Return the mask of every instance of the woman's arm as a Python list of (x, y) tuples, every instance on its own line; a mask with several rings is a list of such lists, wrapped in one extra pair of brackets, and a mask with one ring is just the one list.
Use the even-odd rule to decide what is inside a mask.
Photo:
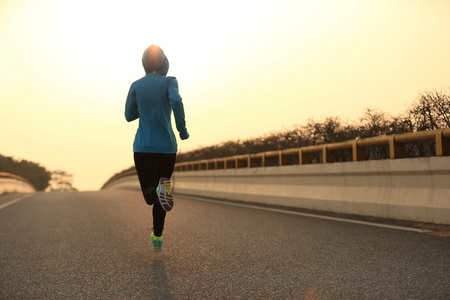
[(140, 117), (139, 116), (139, 115), (137, 107), (136, 96), (135, 90), (132, 85), (130, 88), (126, 101), (125, 110), (125, 117), (128, 122), (130, 122)]
[(172, 109), (174, 113), (176, 127), (179, 133), (182, 140), (189, 138), (189, 134), (186, 127), (184, 108), (181, 97), (179, 94), (177, 78), (173, 77), (168, 77), (169, 82), (168, 89), (168, 95)]

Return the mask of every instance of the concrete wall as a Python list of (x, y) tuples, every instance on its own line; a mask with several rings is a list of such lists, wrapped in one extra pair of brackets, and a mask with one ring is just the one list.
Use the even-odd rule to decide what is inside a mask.
[(131, 175), (133, 176), (128, 176), (115, 180), (104, 187), (103, 189), (107, 190), (108, 189), (122, 189), (135, 190), (139, 191), (141, 190), (139, 182), (137, 175)]
[(175, 172), (172, 178), (174, 193), (222, 199), (243, 201), (342, 213), (444, 224), (450, 224), (450, 157), (430, 157), (424, 158), (369, 161), (323, 164), (216, 170), (184, 172)]
[(0, 178), (0, 195), (4, 194), (5, 193), (26, 193), (33, 192), (35, 191), (33, 187), (26, 183), (22, 181), (12, 178)]

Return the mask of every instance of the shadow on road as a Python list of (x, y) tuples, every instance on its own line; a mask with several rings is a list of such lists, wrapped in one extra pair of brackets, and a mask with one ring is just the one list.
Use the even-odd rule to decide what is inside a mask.
[(158, 259), (152, 261), (150, 268), (151, 272), (152, 292), (153, 295), (157, 295), (159, 299), (174, 299), (171, 293), (171, 289), (170, 287), (165, 269), (165, 262)]

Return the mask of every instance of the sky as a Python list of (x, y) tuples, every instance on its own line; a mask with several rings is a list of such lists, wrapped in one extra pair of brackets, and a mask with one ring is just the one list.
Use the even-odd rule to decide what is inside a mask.
[(433, 90), (447, 91), (450, 86), (450, 0), (354, 0), (194, 1), (0, 0), (0, 154), (37, 162), (51, 171), (61, 169), (74, 175), (74, 186), (80, 190), (97, 190), (114, 174), (133, 165), (132, 145), (138, 122), (126, 122), (124, 116), (125, 100), (131, 83), (145, 75), (141, 63), (142, 52), (152, 43), (163, 49), (170, 62), (169, 76), (176, 76), (184, 103), (189, 140), (178, 142), (179, 151), (184, 152), (226, 141), (256, 137), (304, 123), (309, 119), (318, 120), (339, 115), (343, 120), (357, 121), (368, 107), (395, 114), (403, 113), (420, 93)]

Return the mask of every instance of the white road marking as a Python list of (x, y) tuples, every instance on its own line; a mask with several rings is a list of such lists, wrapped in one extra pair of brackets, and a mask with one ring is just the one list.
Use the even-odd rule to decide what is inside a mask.
[(417, 228), (407, 227), (377, 223), (372, 222), (355, 220), (335, 217), (325, 216), (314, 214), (304, 213), (279, 209), (264, 207), (243, 204), (223, 201), (216, 201), (203, 198), (199, 198), (191, 196), (186, 196), (183, 195), (179, 198), (185, 198), (193, 200), (219, 204), (235, 206), (248, 208), (282, 213), (303, 216), (307, 217), (323, 219), (356, 224), (385, 228), (407, 231), (422, 233), (433, 232), (430, 230)]
[(23, 196), (16, 199), (10, 201), (4, 204), (0, 205), (0, 210), (10, 205), (18, 202), (32, 195), (33, 194), (27, 194)]

